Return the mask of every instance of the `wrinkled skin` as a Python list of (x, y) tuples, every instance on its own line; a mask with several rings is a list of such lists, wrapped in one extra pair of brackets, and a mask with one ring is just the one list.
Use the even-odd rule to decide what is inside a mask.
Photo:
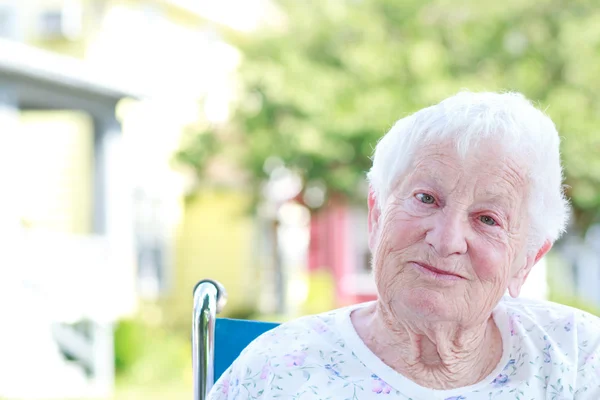
[[(470, 385), (479, 382), (493, 371), (502, 356), (502, 341), (500, 333), (491, 315), (494, 308), (507, 289), (516, 298), (531, 268), (551, 247), (548, 241), (537, 252), (527, 253), (528, 218), (527, 205), (528, 183), (523, 164), (503, 151), (497, 143), (484, 142), (462, 159), (450, 144), (427, 145), (417, 152), (407, 174), (402, 177), (380, 211), (371, 192), (369, 199), (369, 244), (372, 250), (374, 275), (379, 296), (378, 302), (352, 313), (352, 320), (359, 335), (376, 355), (395, 370), (422, 386), (438, 389), (447, 389)], [(453, 276), (428, 272), (428, 266)]]

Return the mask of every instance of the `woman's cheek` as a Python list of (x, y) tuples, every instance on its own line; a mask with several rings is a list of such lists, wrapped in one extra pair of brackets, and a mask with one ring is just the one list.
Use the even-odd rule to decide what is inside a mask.
[(481, 281), (495, 281), (503, 278), (509, 265), (506, 260), (503, 253), (493, 247), (483, 246), (482, 247), (473, 249), (471, 253), (471, 258), (475, 272)]
[(394, 233), (389, 238), (389, 245), (392, 251), (401, 251), (418, 242), (422, 238), (423, 238), (426, 231), (422, 223), (406, 220), (395, 225), (393, 229)]
[(426, 220), (434, 213), (434, 209), (422, 206), (411, 201), (406, 201), (402, 203), (402, 207), (399, 206), (389, 212), (386, 226), (390, 230), (404, 235), (417, 230), (424, 230)]

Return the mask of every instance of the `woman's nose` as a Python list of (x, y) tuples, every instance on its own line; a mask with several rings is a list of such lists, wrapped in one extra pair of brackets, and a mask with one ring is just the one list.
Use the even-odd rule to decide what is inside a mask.
[(447, 257), (453, 255), (465, 254), (468, 248), (467, 244), (466, 233), (467, 226), (465, 219), (460, 212), (449, 212), (447, 211), (438, 213), (433, 221), (433, 225), (426, 235), (425, 240), (428, 244), (434, 248), (438, 256), (443, 257)]

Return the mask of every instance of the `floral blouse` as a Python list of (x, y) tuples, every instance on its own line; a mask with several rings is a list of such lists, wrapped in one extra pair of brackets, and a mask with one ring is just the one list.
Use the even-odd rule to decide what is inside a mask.
[(501, 332), (503, 343), (503, 355), (496, 369), (484, 380), (471, 386), (447, 390), (434, 390), (417, 385), (388, 366), (372, 353), (357, 334), (350, 319), (350, 313), (364, 303), (318, 315), (305, 317), (283, 324), (259, 337), (247, 347), (233, 364), (216, 383), (208, 397), (210, 400), (239, 399), (353, 399), (453, 400), (508, 399), (529, 400), (550, 399), (600, 400), (600, 319), (582, 311), (554, 303), (504, 298), (494, 310), (493, 317)]

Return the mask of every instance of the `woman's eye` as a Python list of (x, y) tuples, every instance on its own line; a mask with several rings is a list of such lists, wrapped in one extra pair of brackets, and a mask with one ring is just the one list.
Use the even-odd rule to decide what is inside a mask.
[(428, 194), (424, 193), (418, 193), (416, 196), (416, 198), (420, 201), (425, 204), (434, 204), (435, 202), (435, 198), (432, 196)]
[(487, 225), (492, 226), (497, 225), (496, 221), (492, 218), (488, 216), (480, 216), (479, 218), (481, 222), (482, 222)]

